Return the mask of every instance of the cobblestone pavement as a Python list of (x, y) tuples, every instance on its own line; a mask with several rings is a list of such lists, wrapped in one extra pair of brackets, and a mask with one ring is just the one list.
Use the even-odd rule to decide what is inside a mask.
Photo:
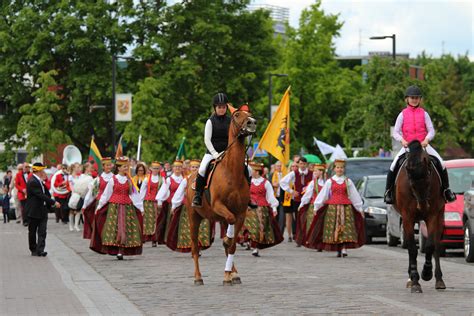
[[(275, 247), (261, 251), (261, 258), (256, 258), (242, 248), (237, 251), (236, 262), (243, 284), (225, 288), (222, 283), (225, 260), (221, 240), (217, 239), (212, 248), (204, 252), (200, 262), (205, 286), (193, 286), (193, 262), (190, 255), (172, 252), (164, 246), (153, 248), (146, 243), (143, 256), (129, 257), (120, 262), (111, 256), (101, 256), (89, 250), (87, 241), (80, 238), (78, 233), (69, 232), (65, 226), (50, 222), (50, 231), (78, 254), (116, 289), (123, 294), (145, 314), (286, 314), (373, 314), (414, 315), (418, 314), (435, 315), (474, 315), (474, 265), (461, 263), (464, 258), (442, 259), (442, 267), (447, 288), (444, 292), (434, 290), (434, 280), (422, 283), (424, 294), (412, 294), (405, 287), (407, 277), (408, 255), (405, 250), (387, 248), (383, 245), (365, 246), (360, 249), (350, 250), (348, 258), (336, 258), (334, 253), (325, 252), (320, 253), (303, 248), (296, 248), (294, 243), (285, 242)], [(419, 258), (420, 273), (423, 259)]]

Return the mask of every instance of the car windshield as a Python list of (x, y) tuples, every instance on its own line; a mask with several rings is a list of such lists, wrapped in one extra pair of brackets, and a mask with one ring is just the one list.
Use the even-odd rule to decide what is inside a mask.
[(465, 167), (461, 168), (448, 168), (448, 173), (449, 177), (450, 187), (452, 191), (458, 194), (462, 194), (470, 189), (471, 185), (474, 180), (474, 167)]
[(370, 179), (367, 181), (366, 188), (364, 195), (364, 197), (369, 198), (383, 198), (385, 189), (385, 185), (386, 179), (384, 178), (381, 178), (377, 179)]
[[(375, 160), (359, 160), (361, 161), (353, 160), (349, 160), (346, 165), (345, 173), (347, 177), (351, 179), (355, 183), (356, 183), (365, 176), (374, 175), (386, 175), (388, 172), (392, 161), (387, 159), (388, 160), (379, 160), (373, 159)], [(386, 185), (384, 183), (383, 187)]]

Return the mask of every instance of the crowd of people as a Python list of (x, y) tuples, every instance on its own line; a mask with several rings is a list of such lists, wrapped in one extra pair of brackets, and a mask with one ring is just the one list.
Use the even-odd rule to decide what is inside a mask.
[[(5, 224), (9, 221), (11, 195), (15, 202), (16, 222), (29, 227), (30, 250), (33, 256), (45, 256), (46, 221), (49, 213), (54, 213), (56, 223), (64, 223), (71, 233), (82, 232), (82, 237), (91, 240), (90, 248), (98, 253), (116, 255), (120, 261), (124, 256), (141, 254), (144, 243), (151, 242), (151, 246), (165, 245), (173, 251), (191, 252), (191, 240), (189, 222), (185, 204), (187, 183), (190, 175), (199, 171), (200, 159), (181, 161), (177, 160), (170, 164), (155, 161), (148, 165), (143, 162), (132, 162), (126, 156), (114, 159), (107, 157), (101, 160), (101, 174), (89, 163), (56, 166), (55, 170), (36, 163), (32, 166), (28, 163), (18, 165), (15, 177), (9, 170), (4, 178), (2, 206)], [(277, 162), (268, 169), (260, 162), (249, 161), (251, 198), (243, 229), (237, 237), (240, 244), (250, 250), (254, 256), (259, 257), (259, 250), (277, 245), (283, 241), (284, 230), (286, 229), (288, 242), (295, 242), (297, 247), (303, 246), (320, 250), (336, 250), (339, 256), (347, 256), (346, 248), (361, 245), (358, 235), (361, 202), (352, 182), (343, 176), (343, 161), (336, 162), (336, 175), (328, 181), (325, 164), (308, 164), (304, 157), (295, 156), (287, 173), (283, 174), (281, 162)], [(205, 219), (201, 224), (199, 232), (199, 245), (201, 250), (209, 248), (215, 239), (217, 224)], [(336, 204), (325, 211), (332, 219), (316, 216), (315, 211), (330, 203), (341, 203), (345, 205), (343, 215)], [(340, 197), (328, 193), (331, 184)], [(327, 228), (326, 233), (320, 234), (317, 227)], [(225, 235), (225, 224), (221, 224), (221, 236)], [(35, 215), (34, 208), (38, 208), (42, 211)], [(331, 232), (341, 231), (339, 236)], [(324, 221), (316, 225), (317, 219)]]

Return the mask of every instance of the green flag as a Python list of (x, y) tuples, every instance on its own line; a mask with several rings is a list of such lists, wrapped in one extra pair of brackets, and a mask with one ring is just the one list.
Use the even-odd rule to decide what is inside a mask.
[(185, 143), (186, 139), (187, 138), (183, 137), (177, 153), (176, 158), (178, 160), (185, 160), (186, 158)]

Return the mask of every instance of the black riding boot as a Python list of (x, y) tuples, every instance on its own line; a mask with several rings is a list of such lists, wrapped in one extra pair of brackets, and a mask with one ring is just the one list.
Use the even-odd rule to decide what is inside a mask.
[(386, 181), (386, 188), (384, 198), (385, 203), (389, 204), (393, 204), (394, 199), (393, 198), (393, 188), (395, 180), (396, 175), (395, 171), (393, 171), (389, 170)]
[(445, 169), (444, 169), (440, 172), (442, 183), (442, 187), (444, 195), (446, 202), (452, 202), (456, 201), (456, 196), (449, 188), (449, 179), (446, 167)]
[(205, 185), (205, 178), (198, 174), (196, 179), (195, 190), (195, 195), (193, 199), (192, 206), (195, 207), (202, 207), (202, 195)]

